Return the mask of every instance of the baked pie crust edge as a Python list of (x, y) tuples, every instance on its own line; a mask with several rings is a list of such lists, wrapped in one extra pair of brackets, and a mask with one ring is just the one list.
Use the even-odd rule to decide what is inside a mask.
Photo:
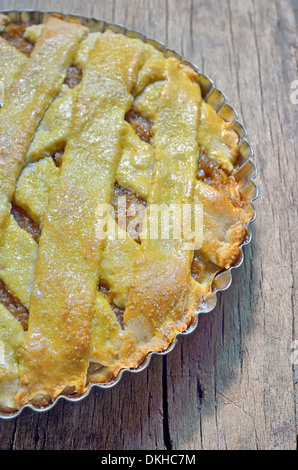
[[(26, 344), (30, 344), (29, 351), (30, 358), (24, 360), (31, 365), (28, 370), (23, 370), (22, 387), (18, 386), (17, 401), (18, 405), (14, 410), (9, 404), (7, 409), (13, 413), (18, 413), (28, 402), (34, 405), (48, 407), (50, 402), (52, 402), (62, 393), (66, 395), (72, 396), (74, 391), (77, 394), (85, 395), (88, 391), (86, 388), (86, 384), (80, 375), (82, 370), (86, 371), (88, 379), (89, 389), (93, 383), (102, 384), (99, 386), (110, 386), (118, 381), (121, 375), (121, 371), (131, 367), (136, 368), (144, 366), (148, 362), (148, 358), (152, 352), (163, 352), (173, 347), (174, 341), (179, 332), (186, 332), (188, 326), (196, 321), (196, 314), (194, 304), (195, 304), (194, 299), (197, 299), (197, 296), (204, 296), (204, 301), (197, 310), (202, 311), (210, 309), (215, 299), (215, 293), (210, 290), (211, 283), (209, 279), (214, 278), (214, 272), (223, 271), (223, 278), (237, 259), (239, 264), (242, 259), (242, 253), (241, 246), (248, 242), (250, 233), (249, 230), (249, 224), (254, 218), (254, 211), (251, 202), (256, 195), (251, 187), (250, 183), (244, 185), (244, 194), (246, 190), (246, 196), (253, 196), (247, 201), (246, 210), (246, 216), (243, 209), (227, 203), (227, 195), (220, 191), (219, 191), (211, 185), (204, 186), (205, 183), (198, 179), (193, 183), (192, 193), (192, 197), (201, 198), (209, 204), (212, 212), (212, 206), (217, 205), (222, 206), (230, 215), (230, 220), (234, 221), (233, 217), (237, 218), (238, 225), (231, 222), (230, 223), (228, 236), (224, 244), (221, 239), (220, 247), (216, 248), (214, 254), (208, 258), (208, 253), (210, 254), (214, 246), (214, 240), (212, 239), (212, 235), (198, 255), (200, 266), (204, 266), (206, 273), (202, 268), (200, 274), (201, 278), (201, 282), (199, 283), (192, 279), (191, 283), (187, 273), (187, 269), (189, 270), (190, 265), (188, 259), (188, 264), (179, 258), (179, 248), (171, 246), (178, 255), (173, 258), (170, 263), (168, 257), (164, 255), (164, 250), (166, 250), (170, 247), (166, 247), (155, 246), (154, 244), (146, 243), (144, 249), (137, 248), (138, 264), (138, 269), (137, 271), (138, 275), (133, 281), (129, 290), (130, 300), (128, 299), (130, 307), (124, 314), (126, 318), (126, 330), (119, 328), (119, 323), (115, 322), (115, 315), (111, 315), (111, 304), (110, 302), (111, 298), (107, 298), (104, 292), (99, 292), (96, 296), (96, 308), (99, 313), (95, 320), (94, 332), (98, 327), (100, 331), (100, 323), (102, 312), (105, 312), (106, 317), (110, 323), (109, 326), (115, 335), (112, 340), (116, 341), (111, 343), (108, 352), (106, 348), (100, 349), (102, 343), (99, 341), (92, 343), (92, 339), (87, 335), (85, 344), (80, 341), (80, 348), (86, 348), (86, 351), (80, 357), (79, 364), (75, 372), (71, 371), (70, 375), (73, 379), (66, 384), (63, 381), (63, 376), (64, 372), (63, 367), (56, 377), (56, 381), (53, 385), (49, 380), (46, 387), (40, 387), (39, 383), (41, 374), (37, 371), (39, 368), (40, 355), (42, 351), (39, 347), (42, 341), (39, 341), (41, 336), (36, 343), (36, 337), (38, 337), (39, 329), (35, 330), (32, 326), (31, 330), (34, 337), (34, 341), (30, 343), (30, 341)], [(133, 78), (132, 75), (131, 67), (127, 67), (121, 77), (122, 81), (125, 85), (123, 89), (123, 97), (119, 100), (123, 103), (123, 107), (118, 117), (114, 116), (116, 120), (115, 123), (119, 121), (119, 116), (125, 114), (125, 112), (129, 111), (131, 105), (132, 97), (127, 95), (128, 90), (131, 92), (133, 88), (135, 94), (134, 101), (139, 101), (136, 105), (137, 109), (144, 111), (144, 106), (149, 103), (150, 105), (146, 112), (150, 115), (155, 114), (152, 110), (152, 98), (154, 98), (154, 93), (158, 94), (158, 90), (151, 90), (143, 100), (138, 98), (146, 88), (154, 82), (150, 83), (150, 79), (148, 79), (148, 75), (153, 76), (156, 83), (162, 80), (167, 80), (168, 87), (163, 87), (168, 89), (166, 93), (163, 89), (163, 99), (165, 104), (164, 108), (166, 111), (170, 104), (172, 99), (175, 94), (180, 92), (179, 87), (177, 88), (177, 83), (182, 84), (181, 100), (186, 99), (192, 102), (193, 122), (194, 129), (199, 124), (196, 120), (201, 119), (201, 122), (208, 123), (208, 114), (212, 114), (212, 110), (209, 105), (204, 106), (204, 108), (201, 107), (201, 113), (198, 112), (199, 107), (201, 106), (200, 101), (201, 99), (196, 89), (198, 78), (199, 76), (190, 67), (186, 66), (177, 60), (167, 59), (167, 63), (166, 68), (162, 63), (166, 59), (159, 56), (152, 59), (148, 51), (144, 51), (143, 46), (135, 45), (136, 50), (133, 58), (130, 57), (133, 61), (136, 72)], [(166, 158), (164, 152), (166, 151), (164, 147), (163, 136), (172, 131), (173, 130), (166, 126), (160, 133), (154, 132), (155, 140), (155, 153), (159, 155), (155, 157), (155, 163), (154, 174), (150, 174), (156, 186), (148, 196), (150, 201), (160, 202), (159, 197), (162, 191), (163, 186), (162, 182), (161, 173), (166, 178), (170, 176), (166, 174), (165, 168), (160, 170), (162, 166), (163, 159)], [(217, 148), (212, 148), (212, 144), (208, 153), (208, 148), (206, 149), (210, 143), (208, 140), (208, 135), (204, 136), (203, 134), (200, 136), (201, 142), (197, 143), (194, 138), (192, 150), (190, 151), (189, 158), (188, 167), (192, 168), (191, 172), (187, 170), (184, 176), (188, 174), (194, 173), (197, 161), (194, 156), (196, 145), (210, 157), (213, 162), (218, 162), (217, 158), (221, 160), (221, 168), (224, 168), (225, 172), (230, 172), (234, 171), (232, 151), (231, 151), (228, 159), (224, 149), (221, 149), (221, 151)], [(147, 313), (142, 318), (141, 323), (143, 331), (142, 332), (142, 338), (140, 338), (140, 316), (135, 317), (133, 310), (139, 303), (140, 299), (144, 298), (144, 289), (139, 289), (138, 280), (142, 280), (142, 278), (146, 278), (149, 275), (152, 280), (152, 286), (157, 293), (159, 290), (159, 286), (158, 282), (155, 282), (158, 277), (166, 282), (166, 291), (171, 293), (168, 299), (162, 300), (164, 296), (162, 290), (160, 293), (161, 296), (158, 303), (150, 301), (144, 304), (143, 307)], [(111, 198), (111, 188), (112, 182), (123, 181), (127, 182), (127, 176), (124, 171), (125, 165), (127, 162), (131, 163), (131, 155), (125, 156), (126, 160), (121, 164), (121, 159), (123, 155), (118, 154), (118, 160), (112, 159), (109, 168), (114, 165), (115, 169), (114, 174), (114, 179), (106, 185), (106, 189), (104, 192), (106, 198), (106, 195), (110, 201)], [(39, 163), (37, 155), (41, 148), (31, 136), (30, 143), (30, 147), (27, 146), (26, 154), (23, 156), (23, 160), (26, 161), (26, 167), (23, 171), (23, 174), (30, 165), (30, 169), (35, 166), (34, 171)], [(84, 102), (84, 96), (86, 97), (85, 110), (82, 105), (79, 110), (81, 119), (83, 115), (83, 125), (82, 122), (78, 122), (77, 126), (73, 135), (80, 132), (88, 140), (88, 133), (84, 135), (85, 131), (83, 127), (88, 124), (88, 117), (84, 122), (84, 116), (88, 116), (90, 112), (88, 100), (88, 93), (86, 96), (86, 90), (82, 90), (83, 85), (79, 91), (81, 99), (80, 103)], [(169, 301), (175, 297), (176, 294), (178, 296), (176, 305), (182, 302), (184, 306), (184, 314), (181, 315), (182, 310), (181, 309), (177, 313), (177, 319), (173, 313), (166, 320), (166, 325), (163, 324), (162, 311), (164, 309), (172, 313), (169, 304)], [(105, 252), (113, 249), (113, 241), (108, 242), (109, 247), (104, 249), (99, 247), (103, 253), (104, 273), (105, 277), (104, 281), (110, 283), (110, 291), (112, 291), (113, 273), (111, 274), (108, 267), (107, 256)], [(15, 221), (10, 214), (7, 222), (7, 230), (5, 230), (5, 240), (15, 240), (19, 235), (19, 227), (16, 227)], [(167, 277), (163, 275), (166, 271), (168, 274), (170, 269), (171, 279), (178, 280), (181, 286), (185, 286), (180, 290), (185, 291), (184, 299), (183, 301), (180, 297), (181, 292), (177, 293), (177, 289), (173, 288), (173, 284), (168, 286)], [(65, 165), (65, 178), (64, 182), (67, 181), (67, 176), (68, 166), (72, 169), (71, 164), (74, 146), (71, 142), (71, 136), (68, 145), (69, 148), (66, 148), (66, 153), (65, 162), (69, 161), (69, 165)], [(121, 125), (122, 127), (121, 133), (125, 136), (126, 141), (131, 144), (133, 138), (131, 135), (131, 129), (127, 127), (127, 124), (123, 121)], [(25, 253), (28, 259), (36, 259), (36, 246), (31, 243), (31, 252), (28, 243), (24, 242), (26, 248)], [(51, 105), (53, 108), (53, 104), (50, 99), (48, 103), (50, 104), (44, 106), (44, 114), (40, 120), (37, 128), (40, 131), (41, 135), (43, 131), (42, 126), (45, 120), (46, 116), (45, 110), (50, 111)], [(42, 218), (42, 226), (44, 227), (50, 226), (53, 222), (53, 217), (46, 216), (45, 215), (41, 216), (33, 210), (35, 217), (41, 217), (45, 216), (45, 219)], [(6, 202), (5, 195), (8, 195), (9, 204), (12, 202), (14, 197), (13, 192), (15, 188), (12, 191), (10, 181), (8, 181), (6, 193), (4, 196), (4, 207)], [(147, 319), (150, 318), (153, 313), (154, 308), (159, 308), (160, 312), (157, 316), (158, 319), (148, 325)], [(92, 94), (92, 75), (97, 71), (89, 67), (89, 75), (91, 82), (86, 83), (86, 87)], [(45, 358), (45, 367), (51, 368), (55, 361), (52, 357), (56, 355), (54, 350), (53, 355)], [(93, 362), (90, 368), (90, 344), (92, 344), (93, 349), (92, 353), (94, 357), (98, 359), (101, 358), (101, 363), (99, 360), (97, 364), (101, 366), (96, 367), (96, 362)], [(144, 183), (141, 187), (144, 194), (147, 190), (145, 178), (141, 179), (144, 175), (140, 172), (139, 178), (136, 184)], [(38, 377), (35, 381), (37, 385), (28, 395), (28, 383), (31, 384), (30, 379), (28, 379), (31, 373), (31, 379)], [(17, 185), (17, 189), (20, 189), (21, 184), (18, 186), (20, 176), (17, 169), (13, 169), (12, 173)], [(80, 318), (81, 312), (78, 317), (84, 324), (89, 321), (89, 332), (90, 334), (90, 313), (89, 316), (89, 320), (84, 315), (84, 311)], [(14, 339), (18, 338), (22, 333), (19, 328), (19, 322), (16, 323), (15, 320), (12, 320), (13, 326), (15, 328), (19, 331), (19, 335), (15, 333)], [(247, 157), (241, 168), (244, 175), (243, 167), (246, 165), (250, 166), (250, 172), (251, 170), (251, 155)], [(159, 113), (153, 117), (162, 124), (167, 119)], [(62, 102), (62, 106), (67, 100), (69, 92), (68, 89), (63, 97), (63, 95), (58, 97)], [(126, 246), (124, 252), (132, 255), (136, 247)], [(80, 65), (88, 67), (84, 62), (83, 53), (81, 58), (77, 53), (77, 62), (80, 62)], [(22, 299), (22, 303), (25, 304), (28, 299), (28, 293), (25, 288)], [(56, 173), (56, 166), (55, 168), (49, 163), (52, 173), (46, 170), (46, 176)], [(212, 233), (212, 220), (207, 218), (208, 232)], [(74, 101), (78, 99), (76, 87), (72, 93), (73, 94), (71, 107)], [(45, 153), (40, 161), (41, 162), (49, 162), (49, 154)], [(8, 284), (10, 287), (9, 291), (15, 294), (13, 282), (8, 279)], [(55, 192), (57, 197), (56, 201), (64, 197), (67, 191), (62, 194), (57, 191)], [(87, 305), (91, 306), (87, 308), (94, 309), (94, 299), (87, 304), (83, 304), (85, 310)], [(105, 124), (105, 117), (95, 116), (99, 119), (99, 123), (104, 126)], [(189, 79), (193, 84), (190, 86), (185, 86), (185, 91), (183, 88), (183, 83)], [(173, 190), (169, 192), (171, 198), (176, 199), (177, 191)], [(117, 301), (120, 305), (123, 300), (118, 298), (122, 296), (113, 296), (113, 301)], [(183, 109), (176, 115), (176, 119), (183, 119)], [(47, 239), (44, 235), (41, 241), (42, 246), (47, 246)], [(26, 345), (22, 349), (21, 357), (23, 354), (23, 358), (26, 358)], [(32, 351), (36, 348), (37, 359), (32, 359)], [(76, 33), (76, 37), (84, 34), (82, 29), (78, 25), (79, 33)], [(71, 64), (67, 59), (64, 63), (65, 71)], [(91, 251), (90, 257), (94, 253), (94, 249), (98, 249), (98, 245), (90, 247)], [(225, 132), (229, 133), (229, 129), (232, 124), (227, 122)], [(119, 76), (108, 77), (111, 81), (119, 80)], [(42, 259), (39, 257), (37, 267), (43, 265)], [(117, 342), (122, 341), (124, 336), (126, 340), (122, 342), (122, 347), (117, 346)], [(229, 146), (229, 140), (231, 136), (227, 136), (227, 140), (223, 143)], [(7, 312), (5, 310), (3, 324), (7, 319)], [(115, 150), (111, 153), (115, 155), (117, 152), (113, 146), (115, 142), (110, 143)], [(117, 349), (118, 359), (115, 361), (115, 349)], [(124, 266), (122, 259), (122, 264), (116, 265), (118, 269)], [(148, 347), (148, 339), (151, 333), (153, 335), (150, 341)], [(208, 298), (210, 298), (209, 303), (209, 307), (205, 305)], [(18, 202), (23, 201), (24, 197), (21, 195)], [(73, 345), (76, 350), (78, 345), (75, 341)], [(32, 325), (34, 324), (35, 318), (32, 314)], [(236, 188), (240, 186), (240, 182), (236, 182)], [(24, 205), (27, 210), (29, 210), (25, 200)], [(137, 347), (135, 346), (137, 337), (139, 343)], [(176, 146), (177, 156), (179, 161), (179, 153)], [(61, 250), (67, 249), (67, 246), (62, 246)], [(102, 48), (102, 57), (104, 62), (103, 46)], [(184, 180), (177, 184), (182, 184), (181, 189), (183, 186)], [(29, 333), (27, 335), (30, 339), (30, 324), (29, 327)], [(79, 375), (79, 379), (77, 376), (77, 370), (80, 370)], [(239, 139), (245, 143), (243, 136)], [(150, 153), (150, 150), (147, 146), (146, 152)], [(17, 162), (16, 168), (20, 166), (20, 162)], [(58, 232), (58, 225), (57, 228), (57, 240), (59, 239)], [(50, 239), (52, 236), (54, 232), (50, 231)], [(13, 352), (15, 353), (16, 347), (14, 344)], [(175, 149), (174, 147), (170, 150), (175, 153)], [(37, 173), (41, 172), (39, 167), (36, 172)], [(175, 164), (171, 170), (175, 171)], [(4, 216), (2, 212), (2, 217), (5, 218), (5, 210), (4, 212)], [(22, 242), (23, 244), (23, 232), (21, 237)], [(218, 123), (211, 124), (216, 127)], [(210, 90), (212, 95), (214, 88)], [(216, 270), (215, 266), (219, 267), (221, 268)], [(37, 306), (39, 302), (35, 300), (36, 304)], [(42, 134), (39, 139), (42, 141)], [(101, 170), (104, 171), (104, 164)], [(18, 293), (17, 296), (19, 297), (22, 295)], [(44, 377), (45, 368), (42, 374)], [(5, 412), (5, 405), (2, 406)], [(9, 77), (9, 80), (16, 81), (14, 80)], [(237, 148), (239, 148), (239, 143), (237, 143)], [(131, 241), (127, 244), (131, 246)], [(84, 257), (86, 255), (86, 251), (83, 254)], [(100, 332), (97, 340), (101, 336)], [(160, 134), (160, 138), (155, 136), (158, 135)], [(90, 281), (93, 286), (95, 283)], [(36, 370), (35, 371), (32, 375), (32, 370)], [(114, 43), (112, 48), (116, 47)], [(232, 191), (236, 189), (231, 187)], [(31, 299), (34, 294), (31, 293)], [(3, 308), (0, 303), (0, 308), (3, 309)], [(137, 318), (137, 323), (135, 322), (135, 318)], [(65, 340), (65, 334), (62, 340)], [(124, 62), (121, 67), (125, 66)], [(51, 104), (48, 109), (46, 107)], [(58, 140), (62, 138), (58, 136)], [(193, 136), (189, 136), (190, 140)], [(75, 142), (75, 138), (74, 136), (73, 142)], [(94, 150), (98, 151), (98, 147)], [(245, 181), (244, 177), (241, 181)], [(72, 191), (71, 187), (68, 191)], [(146, 288), (150, 288), (150, 286), (146, 286)], [(35, 298), (39, 298), (37, 294)], [(54, 299), (55, 303), (58, 299)], [(132, 350), (134, 354), (130, 354)], [(31, 372), (27, 372), (30, 368)], [(150, 97), (150, 92), (153, 96)], [(28, 134), (27, 129), (25, 134)], [(33, 147), (36, 143), (36, 148)], [(25, 179), (25, 174), (22, 180)], [(40, 179), (35, 180), (40, 182)], [(52, 238), (49, 243), (52, 243)], [(33, 131), (32, 136), (35, 135)], [(117, 175), (117, 168), (119, 174)], [(61, 183), (60, 188), (61, 190), (62, 185)], [(82, 198), (82, 205), (84, 201)], [(62, 222), (60, 218), (59, 223)], [(39, 278), (37, 285), (40, 281), (40, 280)], [(26, 188), (25, 183), (23, 186)], [(39, 295), (39, 290), (37, 288), (38, 293)], [(130, 356), (131, 359), (127, 360)], [(130, 40), (134, 42), (134, 39)], [(30, 75), (30, 69), (29, 71), (29, 77)], [(165, 73), (167, 76), (165, 79)], [(60, 82), (60, 88), (62, 89)], [(18, 90), (16, 87), (16, 93)], [(118, 95), (116, 99), (119, 99)], [(65, 129), (61, 130), (65, 132)], [(177, 130), (181, 132), (181, 129)], [(222, 234), (218, 235), (222, 237)], [(74, 266), (76, 261), (74, 260)], [(36, 317), (38, 319), (38, 313)], [(74, 334), (74, 331), (70, 332)], [(121, 352), (119, 357), (119, 351)], [(70, 211), (72, 210), (70, 206)], [(111, 338), (109, 338), (110, 343)], [(125, 38), (124, 42), (126, 42)], [(57, 101), (56, 97), (55, 101)], [(47, 152), (46, 148), (45, 152)], [(98, 181), (96, 181), (97, 185)], [(95, 197), (96, 200), (97, 195)], [(1, 208), (3, 208), (2, 204)], [(95, 272), (96, 268), (94, 268)], [(60, 345), (64, 343), (60, 343)]]

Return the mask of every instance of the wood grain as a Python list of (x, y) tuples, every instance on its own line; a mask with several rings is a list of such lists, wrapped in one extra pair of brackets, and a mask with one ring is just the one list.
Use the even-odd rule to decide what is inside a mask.
[(246, 126), (249, 140), (255, 150), (255, 162), (259, 174), (256, 181), (260, 195), (256, 203), (257, 219), (253, 226), (253, 241), (245, 250), (245, 261), (241, 267), (233, 272), (233, 285), (219, 296), (217, 306), (211, 314), (201, 316), (195, 332), (180, 339), (173, 352), (163, 358), (155, 356), (146, 370), (137, 374), (126, 373), (118, 386), (108, 390), (93, 389), (89, 397), (75, 404), (62, 400), (50, 411), (39, 414), (26, 410), (16, 419), (0, 422), (0, 449), (147, 449), (191, 449), (295, 449), (297, 440), (297, 369), (291, 362), (291, 343), (298, 338), (297, 295), (298, 270), (297, 265), (298, 194), (297, 187), (297, 128), (298, 106), (291, 101), (291, 83), (298, 79), (297, 62), (297, 0), (264, 1), (248, 0), (164, 0), (88, 0), (82, 1), (59, 0), (37, 1), (0, 0), (0, 9), (30, 9), (53, 10), (103, 18), (139, 30), (177, 50), (200, 67), (226, 95), (229, 103), (238, 111), (240, 121)]

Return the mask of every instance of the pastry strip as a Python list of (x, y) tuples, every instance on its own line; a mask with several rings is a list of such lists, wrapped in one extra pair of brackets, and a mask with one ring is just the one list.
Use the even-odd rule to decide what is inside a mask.
[(229, 173), (233, 170), (233, 164), (235, 164), (238, 154), (238, 149), (237, 147), (239, 138), (235, 131), (231, 127), (231, 123), (223, 120), (210, 105), (203, 101), (200, 109), (199, 132), (199, 144), (205, 151), (208, 155), (209, 158), (217, 163)]
[(37, 162), (27, 165), (21, 173), (17, 182), (13, 201), (18, 206), (24, 209), (29, 215), (39, 226), (41, 228), (43, 218), (48, 206), (50, 193), (57, 181), (59, 173), (59, 170), (50, 156)]
[(5, 217), (9, 214), (9, 203), (12, 198), (16, 181), (22, 166), (29, 144), (46, 109), (54, 97), (58, 94), (66, 74), (67, 69), (71, 64), (75, 52), (80, 41), (87, 32), (86, 28), (78, 24), (64, 22), (56, 18), (50, 18), (45, 25), (32, 53), (29, 60), (11, 86), (5, 104), (0, 112), (0, 182), (1, 186), (0, 193), (0, 225)]
[(248, 223), (251, 217), (245, 210), (234, 206), (223, 193), (197, 180), (195, 194), (195, 204), (203, 204), (204, 212), (203, 222), (204, 226), (203, 243), (200, 252), (207, 260), (222, 268), (228, 269), (238, 257), (240, 253), (239, 245), (243, 242), (246, 232), (244, 225)]
[(67, 388), (79, 393), (84, 392), (91, 345), (91, 328), (98, 283), (101, 257), (104, 241), (97, 236), (98, 212), (99, 204), (110, 203), (112, 199), (117, 169), (121, 155), (122, 135), (125, 124), (124, 117), (131, 104), (131, 91), (142, 63), (142, 48), (124, 36), (105, 33), (98, 40), (90, 55), (79, 91), (71, 130), (68, 139), (58, 180), (50, 195), (49, 206), (44, 218), (34, 282), (30, 303), (29, 326), (21, 356), (21, 388), (17, 398), (20, 403), (47, 395), (53, 398)]
[(6, 40), (0, 37), (0, 81), (2, 81), (4, 85), (5, 95), (7, 99), (8, 95), (8, 92), (11, 85), (16, 78), (19, 74), (22, 68), (26, 65), (29, 60), (25, 55), (12, 46), (8, 44)]
[(17, 390), (19, 381), (18, 351), (24, 339), (24, 332), (21, 325), (5, 307), (0, 304), (0, 405), (1, 409), (8, 411), (12, 409), (16, 409), (17, 405), (13, 398)]
[(34, 269), (38, 251), (38, 247), (32, 236), (27, 231), (20, 228), (13, 216), (11, 214), (0, 231), (0, 278), (4, 283), (10, 293), (18, 299), (25, 307), (29, 308), (29, 299), (33, 281)]
[[(191, 277), (190, 270), (193, 250), (185, 250), (185, 238), (176, 239), (172, 236), (163, 240), (159, 233), (158, 239), (147, 238), (142, 240), (140, 255), (137, 260), (135, 271), (124, 316), (126, 340), (120, 351), (120, 359), (112, 368), (115, 375), (121, 367), (135, 367), (149, 351), (165, 349), (179, 330), (185, 328), (185, 323), (190, 319), (182, 319)], [(147, 209), (147, 228), (151, 226), (152, 218), (151, 208), (155, 205), (175, 203), (183, 204), (192, 203), (194, 195), (196, 166), (198, 155), (198, 124), (201, 95), (199, 86), (190, 79), (187, 68), (181, 67), (175, 59), (168, 59), (166, 71), (167, 79), (162, 90), (153, 126), (154, 138), (153, 142), (155, 165)]]
[(114, 363), (118, 356), (118, 352), (123, 341), (124, 337), (124, 333), (107, 299), (102, 292), (98, 292), (96, 297), (94, 313), (92, 321), (92, 330), (91, 353), (90, 361), (97, 362), (107, 367)]

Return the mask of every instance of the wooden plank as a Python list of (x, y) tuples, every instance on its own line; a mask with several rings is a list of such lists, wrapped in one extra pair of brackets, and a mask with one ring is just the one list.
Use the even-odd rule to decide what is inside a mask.
[(291, 84), (297, 77), (297, 0), (256, 1), (204, 0), (169, 0), (162, 2), (156, 0), (48, 1), (46, 5), (40, 0), (0, 0), (0, 8), (41, 9), (56, 10), (99, 17), (137, 29), (177, 50), (199, 66), (227, 96), (229, 102), (239, 112), (239, 120), (247, 127), (248, 137), (255, 150), (255, 162), (259, 171), (257, 182), (260, 196), (256, 204), (258, 216), (253, 228), (253, 243), (245, 248), (245, 260), (241, 268), (233, 272), (233, 285), (219, 296), (217, 307), (211, 314), (201, 316), (195, 332), (180, 339), (173, 352), (164, 358), (154, 357), (147, 370), (137, 374), (124, 374), (122, 382), (110, 390), (93, 389), (87, 398), (75, 404), (62, 400), (50, 411), (40, 414), (26, 410), (16, 419), (0, 422), (1, 449), (184, 449), (295, 449), (297, 430), (297, 371), (291, 363), (291, 343), (298, 338), (297, 297), (297, 159), (297, 129), (298, 105), (291, 102)]
[[(215, 78), (215, 83), (231, 97), (231, 102), (245, 119), (249, 137), (252, 136), (260, 175), (257, 181), (260, 189), (260, 199), (257, 203), (258, 219), (253, 229), (255, 242), (245, 251), (245, 262), (241, 270), (235, 272), (233, 286), (222, 295), (215, 311), (209, 316), (201, 317), (194, 338), (185, 338), (182, 345), (182, 355), (186, 370), (188, 365), (196, 364), (189, 379), (173, 379), (178, 363), (169, 356), (168, 374), (172, 385), (169, 389), (172, 413), (169, 420), (172, 425), (170, 432), (174, 447), (233, 449), (296, 448), (295, 401), (289, 352), (291, 342), (295, 335), (295, 282), (297, 278), (297, 265), (294, 269), (293, 255), (297, 250), (294, 227), (297, 222), (297, 209), (292, 202), (297, 196), (293, 110), (289, 98), (289, 86), (295, 75), (293, 52), (287, 45), (294, 43), (295, 25), (290, 3), (285, 1), (283, 6), (268, 2), (212, 2), (211, 10), (206, 4), (194, 10), (194, 24), (215, 24), (210, 34), (213, 41), (205, 42), (206, 29), (198, 31), (197, 44), (204, 44), (204, 72)], [(177, 432), (175, 420), (175, 403), (185, 400), (188, 405), (186, 410), (193, 437), (189, 439), (189, 429), (185, 426)], [(189, 419), (195, 409), (194, 390), (198, 390), (196, 420)], [(289, 167), (294, 170), (289, 176)], [(190, 391), (185, 397), (185, 389)]]

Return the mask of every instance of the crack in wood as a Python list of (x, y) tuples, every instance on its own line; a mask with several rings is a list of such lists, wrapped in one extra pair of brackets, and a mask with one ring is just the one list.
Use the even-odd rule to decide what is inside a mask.
[(162, 362), (162, 388), (163, 394), (162, 398), (163, 406), (163, 433), (164, 443), (166, 450), (172, 450), (173, 446), (170, 433), (169, 420), (169, 415), (168, 396), (168, 392), (167, 369), (167, 357), (163, 355)]

